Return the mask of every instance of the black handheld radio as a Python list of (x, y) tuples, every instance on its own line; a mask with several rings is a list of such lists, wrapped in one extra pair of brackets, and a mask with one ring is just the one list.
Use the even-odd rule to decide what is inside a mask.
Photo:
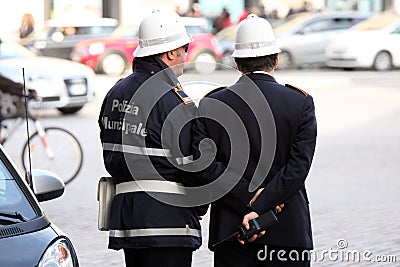
[(238, 226), (238, 230), (229, 236), (221, 240), (214, 244), (213, 243), (213, 247), (214, 247), (234, 237), (239, 236), (240, 241), (241, 240), (247, 240), (253, 236), (257, 234), (271, 226), (279, 222), (276, 216), (274, 211), (270, 210), (269, 211), (263, 214), (257, 218), (250, 220), (249, 223), (250, 228), (249, 229), (245, 229), (245, 227), (241, 225)]

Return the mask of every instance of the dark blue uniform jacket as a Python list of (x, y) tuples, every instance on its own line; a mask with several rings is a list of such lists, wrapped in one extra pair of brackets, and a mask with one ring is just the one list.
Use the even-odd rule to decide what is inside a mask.
[[(150, 181), (164, 179), (168, 182), (181, 183), (185, 174), (176, 167), (180, 159), (190, 155), (192, 142), (191, 136), (192, 122), (188, 123), (182, 130), (173, 126), (173, 117), (169, 118), (171, 112), (184, 121), (193, 119), (195, 106), (189, 103), (184, 104), (182, 100), (172, 89), (178, 87), (178, 82), (175, 76), (162, 61), (154, 58), (136, 58), (134, 72), (114, 85), (107, 94), (102, 105), (99, 118), (100, 136), (103, 147), (103, 155), (105, 167), (117, 185), (138, 180)], [(115, 249), (128, 248), (171, 247), (186, 247), (196, 249), (201, 245), (201, 230), (198, 218), (199, 210), (174, 206), (152, 197), (163, 194), (174, 198), (174, 192), (157, 192), (152, 196), (145, 192), (137, 191), (117, 194), (112, 205), (110, 220), (109, 248)]]
[[(312, 161), (316, 144), (317, 128), (313, 98), (302, 90), (277, 83), (273, 76), (263, 73), (251, 73), (241, 77), (236, 84), (225, 89), (216, 90), (201, 100), (198, 112), (199, 116), (194, 125), (194, 134), (195, 160), (201, 156), (198, 147), (200, 141), (207, 137), (212, 139), (216, 147), (215, 162), (196, 177), (206, 183), (213, 181), (220, 175), (218, 161), (227, 167), (225, 175), (239, 181), (230, 191), (211, 205), (209, 237), (209, 247), (233, 233), (241, 223), (244, 215), (249, 212), (248, 204), (255, 192), (249, 192), (249, 185), (265, 188), (251, 209), (260, 214), (275, 208), (276, 205), (285, 204), (283, 211), (278, 215), (279, 223), (271, 227), (264, 237), (257, 239), (255, 243), (291, 247), (312, 248), (313, 246), (309, 207), (305, 183)], [(233, 238), (230, 242), (238, 242)], [(229, 107), (233, 112), (229, 114)]]

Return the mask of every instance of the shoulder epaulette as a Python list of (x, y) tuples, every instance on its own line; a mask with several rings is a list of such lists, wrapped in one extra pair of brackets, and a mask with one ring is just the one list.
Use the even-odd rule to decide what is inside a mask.
[(193, 100), (184, 92), (180, 84), (178, 83), (176, 87), (174, 87), (171, 89), (179, 98), (185, 105), (194, 104)]
[(301, 89), (290, 84), (285, 84), (285, 86), (289, 88), (294, 89), (300, 92), (306, 96), (308, 96), (308, 93), (305, 91)]
[(218, 87), (212, 90), (206, 94), (205, 95), (204, 97), (206, 97), (213, 93), (224, 89), (228, 87), (226, 86), (221, 86), (219, 87)]

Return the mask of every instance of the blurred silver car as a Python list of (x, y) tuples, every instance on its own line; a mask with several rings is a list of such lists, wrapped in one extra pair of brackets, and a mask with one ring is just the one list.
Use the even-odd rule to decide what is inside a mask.
[(279, 56), (279, 69), (285, 69), (299, 67), (309, 64), (325, 65), (326, 59), (325, 50), (329, 43), (340, 33), (369, 17), (370, 14), (355, 12), (333, 12), (311, 13), (306, 12), (294, 15), (286, 22), (281, 24), (274, 28), (277, 44), (282, 51)]
[(92, 100), (94, 96), (94, 89), (92, 85), (95, 74), (92, 69), (82, 64), (63, 59), (38, 56), (31, 51), (16, 42), (3, 42), (0, 45), (0, 73), (5, 76), (16, 82), (23, 82), (23, 69), (24, 67), (26, 88), (36, 90), (41, 102), (33, 103), (32, 107), (45, 108), (56, 108), (65, 114), (75, 113), (81, 109), (84, 105)]
[(379, 71), (389, 70), (394, 67), (400, 67), (400, 15), (392, 12), (383, 12), (373, 17), (358, 24), (334, 40), (328, 47), (326, 52), (328, 59), (327, 66), (348, 69), (357, 68), (372, 68)]

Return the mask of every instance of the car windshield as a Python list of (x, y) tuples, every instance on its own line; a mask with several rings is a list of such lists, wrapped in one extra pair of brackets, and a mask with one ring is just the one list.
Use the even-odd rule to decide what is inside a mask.
[(138, 26), (134, 25), (124, 24), (120, 24), (111, 34), (111, 36), (117, 38), (127, 38), (136, 37), (138, 33)]
[(0, 45), (0, 59), (15, 58), (27, 57), (31, 57), (36, 56), (36, 54), (28, 49), (16, 43), (2, 42)]
[(358, 24), (353, 28), (356, 30), (363, 31), (378, 30), (382, 29), (388, 26), (397, 20), (400, 19), (400, 17), (398, 14), (390, 13), (381, 13), (373, 17)]
[(33, 36), (33, 40), (41, 40), (46, 39), (51, 37), (54, 38), (54, 34), (60, 33), (67, 36), (68, 35), (74, 36), (75, 35), (86, 35), (90, 34), (103, 35), (108, 35), (112, 33), (116, 28), (118, 24), (118, 20), (107, 18), (92, 19), (86, 20), (84, 17), (83, 19), (71, 20), (60, 19), (50, 20), (46, 21), (44, 27), (38, 31), (35, 32)]
[(48, 27), (46, 28), (42, 28), (40, 31), (34, 32), (33, 37), (33, 39), (46, 39), (46, 38), (51, 36), (56, 30), (56, 28), (52, 27), (48, 28)]
[(199, 25), (186, 25), (185, 27), (187, 31), (188, 34), (200, 34), (209, 33), (206, 29)]
[(219, 41), (230, 40), (234, 40), (236, 35), (237, 25), (238, 24), (234, 24), (234, 25), (229, 26), (222, 30), (216, 33), (216, 37)]
[(286, 21), (283, 22), (275, 27), (274, 30), (275, 35), (278, 35), (284, 33), (300, 24), (301, 23), (306, 19), (312, 15), (312, 13), (307, 13), (301, 13), (289, 16)]
[(5, 158), (1, 154), (0, 169), (0, 225), (12, 224), (13, 223), (22, 222), (27, 220), (34, 219), (37, 215), (16, 181), (4, 163)]

